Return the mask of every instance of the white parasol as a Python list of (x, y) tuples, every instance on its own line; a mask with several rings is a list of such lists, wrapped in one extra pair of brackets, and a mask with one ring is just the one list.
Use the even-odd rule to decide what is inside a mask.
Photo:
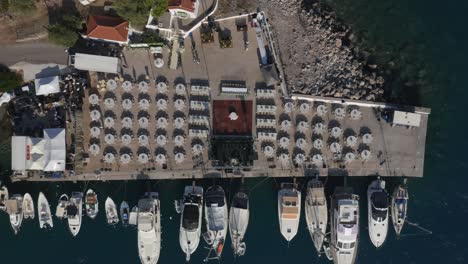
[(128, 145), (131, 143), (132, 139), (132, 137), (130, 135), (126, 134), (125, 134), (121, 136), (121, 140), (122, 144), (127, 146)]
[(337, 138), (341, 136), (342, 132), (342, 129), (339, 127), (334, 127), (331, 129), (331, 133), (332, 137), (333, 137)]
[(130, 81), (126, 81), (122, 83), (122, 87), (124, 91), (129, 92), (132, 90), (132, 83)]
[(160, 166), (163, 166), (166, 162), (166, 156), (162, 154), (157, 154), (159, 155), (156, 155), (155, 159), (156, 163)]
[(264, 150), (263, 151), (266, 157), (273, 157), (274, 153), (274, 148), (271, 146), (265, 146)]
[(115, 142), (115, 136), (111, 134), (106, 134), (104, 138), (105, 143), (111, 145), (113, 145)]
[(177, 135), (174, 139), (174, 144), (177, 146), (182, 146), (184, 144), (185, 140), (185, 138), (183, 136), (179, 135)]
[(315, 134), (323, 134), (323, 133), (325, 129), (325, 125), (322, 123), (316, 123), (313, 128), (314, 135)]
[(167, 137), (163, 135), (158, 135), (156, 139), (156, 143), (160, 146), (163, 146), (167, 144)]
[(293, 103), (291, 102), (286, 102), (284, 105), (284, 110), (286, 113), (290, 113), (294, 111), (294, 107), (295, 108)]
[(109, 79), (106, 84), (107, 90), (113, 91), (114, 90), (117, 88), (117, 84), (116, 80), (110, 79)]
[(140, 153), (138, 156), (138, 162), (142, 164), (144, 164), (148, 163), (149, 159), (149, 156), (145, 153)]
[(142, 117), (138, 119), (139, 126), (142, 128), (147, 128), (149, 124), (149, 122), (148, 118), (144, 117)]
[(175, 159), (176, 163), (182, 163), (185, 159), (185, 155), (182, 153), (176, 153), (175, 155)]
[(91, 105), (95, 105), (99, 104), (99, 96), (95, 94), (91, 94), (88, 99), (88, 100)]
[(280, 138), (279, 143), (279, 145), (283, 148), (287, 149), (289, 146), (290, 142), (289, 138), (285, 137), (281, 137), (283, 138)]
[(139, 108), (143, 110), (148, 110), (150, 105), (149, 101), (148, 100), (143, 98), (143, 100), (142, 98), (139, 102)]
[(144, 135), (140, 135), (138, 138), (139, 145), (142, 146), (146, 146), (150, 143), (149, 142), (148, 136)]
[(289, 155), (284, 153), (280, 154), (278, 158), (283, 167), (287, 166), (289, 163)]
[(346, 145), (349, 147), (354, 147), (357, 143), (357, 138), (354, 136), (348, 136), (346, 139)]
[(373, 141), (373, 136), (371, 134), (367, 133), (363, 135), (362, 138), (363, 143), (368, 144), (372, 143)]
[(125, 99), (122, 101), (122, 105), (123, 109), (128, 110), (130, 110), (132, 108), (133, 104), (131, 100), (129, 99)]
[(343, 108), (339, 107), (340, 108), (336, 108), (333, 113), (334, 115), (337, 119), (343, 119), (346, 115), (345, 110)]
[(162, 68), (164, 65), (164, 60), (161, 58), (156, 58), (154, 61), (154, 66), (157, 68)]
[(198, 155), (202, 154), (203, 150), (203, 146), (199, 144), (195, 144), (192, 148), (192, 154), (193, 152), (194, 156), (198, 156)]
[(157, 100), (156, 105), (159, 111), (160, 110), (167, 110), (167, 100), (160, 98), (162, 99)]
[(292, 126), (292, 125), (291, 121), (287, 120), (283, 120), (281, 123), (281, 130), (285, 131), (289, 130)]
[(174, 103), (174, 108), (175, 106), (176, 110), (183, 111), (185, 107), (185, 102), (181, 99), (177, 99)]
[(310, 112), (311, 107), (309, 103), (302, 103), (300, 106), (300, 112), (304, 114), (306, 114)]
[(367, 161), (371, 159), (371, 152), (368, 150), (363, 150), (361, 153), (361, 158), (365, 161)]
[(144, 81), (141, 81), (138, 85), (139, 91), (142, 92), (147, 92), (149, 87), (148, 83)]
[(356, 157), (354, 153), (350, 152), (346, 153), (344, 158), (345, 162), (346, 163), (350, 163), (355, 160)]
[(99, 154), (100, 150), (100, 149), (99, 145), (95, 144), (94, 144), (90, 145), (90, 146), (88, 150), (93, 156), (97, 156)]
[(132, 128), (133, 124), (133, 122), (131, 118), (129, 117), (124, 117), (123, 119), (122, 117), (121, 123), (122, 121), (122, 126), (126, 128)]
[(114, 108), (115, 104), (115, 102), (113, 98), (106, 98), (104, 101), (104, 106), (106, 109), (110, 109)]
[(168, 122), (166, 118), (162, 117), (161, 117), (157, 119), (157, 128), (166, 128), (168, 124)]
[(166, 93), (167, 91), (167, 84), (164, 82), (159, 82), (158, 84), (157, 82), (157, 87), (156, 87), (158, 92), (161, 93)]
[(318, 167), (321, 167), (323, 163), (323, 159), (322, 155), (318, 154), (316, 154), (312, 156), (312, 163)]
[(304, 150), (307, 144), (306, 140), (302, 138), (300, 138), (296, 140), (296, 147), (297, 147)]
[(180, 117), (176, 117), (178, 118), (175, 118), (174, 123), (174, 127), (178, 129), (182, 129), (184, 125), (184, 119)]
[(299, 153), (299, 154), (296, 155), (294, 161), (295, 159), (295, 163), (299, 165), (303, 164), (305, 162), (305, 158), (304, 154)]
[(308, 123), (305, 121), (301, 121), (297, 124), (297, 128), (300, 132), (304, 132), (303, 133), (307, 131), (309, 127)]
[(90, 133), (93, 138), (98, 138), (100, 135), (101, 131), (99, 127), (93, 127), (90, 129)]
[(362, 112), (357, 109), (353, 109), (352, 111), (351, 109), (350, 116), (352, 120), (359, 120), (362, 116)]
[(341, 151), (341, 145), (339, 143), (335, 142), (334, 142), (330, 144), (330, 151), (333, 153), (340, 153)]
[(108, 153), (104, 155), (104, 161), (107, 163), (114, 163), (115, 159), (115, 155), (112, 153)]
[(328, 110), (326, 106), (324, 105), (318, 105), (317, 108), (317, 114), (320, 116), (322, 116), (326, 114)]
[(120, 157), (120, 163), (123, 164), (127, 164), (131, 161), (131, 157), (130, 155), (125, 153), (126, 154), (122, 154)]
[(175, 88), (175, 93), (178, 95), (185, 95), (186, 93), (186, 89), (185, 85), (180, 83), (181, 84), (177, 84)]
[(97, 110), (93, 110), (90, 112), (90, 116), (93, 121), (98, 121), (100, 119), (101, 115), (101, 113)]
[(314, 148), (318, 149), (322, 149), (323, 145), (323, 141), (320, 139), (315, 139), (313, 143)]

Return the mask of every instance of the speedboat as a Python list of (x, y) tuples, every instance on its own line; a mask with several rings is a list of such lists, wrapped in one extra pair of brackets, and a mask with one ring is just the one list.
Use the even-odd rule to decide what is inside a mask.
[(129, 225), (129, 221), (130, 211), (128, 203), (126, 201), (122, 201), (122, 202), (120, 205), (120, 217), (122, 221), (122, 225), (125, 227)]
[(317, 179), (315, 179), (308, 182), (307, 187), (307, 194), (305, 202), (305, 214), (307, 226), (311, 237), (315, 247), (319, 255), (320, 255), (321, 250), (326, 233), (327, 226), (328, 220), (328, 212), (327, 203), (324, 190), (324, 187), (321, 181)]
[(346, 187), (336, 187), (335, 191), (331, 199), (331, 207), (330, 211), (331, 223), (331, 247), (334, 264), (354, 264), (357, 254), (359, 231), (359, 196), (354, 194), (352, 188)]
[(231, 239), (233, 251), (235, 256), (244, 256), (246, 249), (246, 245), (244, 241), (244, 237), (246, 233), (249, 221), (249, 196), (245, 193), (239, 190), (234, 196), (231, 204), (229, 216), (229, 228)]
[(298, 231), (299, 222), (301, 209), (301, 192), (296, 189), (296, 185), (291, 183), (282, 183), (281, 188), (278, 193), (278, 210), (279, 224), (281, 233), (285, 239), (289, 242), (294, 238)]
[(387, 236), (388, 230), (388, 195), (385, 189), (385, 180), (377, 179), (370, 184), (367, 191), (368, 205), (368, 226), (370, 239), (374, 246), (378, 248), (383, 245)]
[(86, 211), (87, 216), (94, 220), (97, 215), (99, 210), (99, 206), (97, 194), (91, 189), (88, 189), (88, 190), (86, 193), (85, 205)]
[[(207, 231), (203, 235), (205, 242), (210, 246), (210, 250), (208, 255), (205, 261), (212, 259), (220, 259), (224, 245), (227, 233), (228, 225), (228, 210), (226, 200), (225, 193), (222, 187), (218, 185), (215, 185), (208, 188), (205, 194), (205, 215), (206, 227)], [(210, 257), (211, 251), (215, 251), (215, 257)]]
[(81, 227), (82, 219), (82, 215), (83, 193), (81, 192), (73, 192), (69, 201), (66, 212), (68, 220), (69, 229), (72, 235), (75, 236), (79, 233)]
[(7, 200), (5, 202), (7, 212), (9, 215), (11, 225), (15, 234), (16, 235), (19, 231), (23, 220), (22, 203), (23, 198), (20, 194), (16, 194), (12, 196)]
[(8, 188), (6, 186), (2, 186), (1, 188), (0, 186), (0, 210), (6, 211), (6, 202), (9, 198)]
[(409, 196), (406, 184), (406, 180), (403, 185), (400, 185), (394, 190), (392, 198), (391, 206), (393, 226), (398, 237), (399, 237), (402, 229), (406, 221), (407, 215), (407, 207)]
[(38, 208), (39, 224), (41, 229), (49, 229), (53, 227), (53, 223), (52, 216), (49, 204), (45, 196), (42, 192), (39, 193), (38, 202)]
[(160, 202), (158, 198), (158, 193), (154, 192), (149, 193), (145, 193), (145, 197), (138, 202), (137, 217), (138, 239), (138, 244), (139, 256), (142, 264), (153, 264), (157, 263), (160, 255), (161, 239), (160, 207)]
[(66, 211), (66, 209), (68, 205), (69, 199), (67, 195), (66, 194), (62, 194), (59, 199), (58, 204), (56, 208), (56, 212), (55, 214), (58, 219), (67, 218)]
[(33, 200), (30, 194), (28, 193), (27, 192), (24, 196), (22, 204), (23, 214), (24, 219), (34, 219), (35, 217), (35, 210)]
[(182, 251), (186, 254), (186, 261), (188, 262), (190, 259), (190, 255), (194, 253), (197, 248), (199, 244), (201, 232), (202, 219), (203, 201), (203, 188), (198, 186), (186, 186), (184, 190), (184, 195), (179, 207), (181, 215), (180, 227), (179, 236), (179, 240)]
[(114, 225), (118, 223), (119, 221), (117, 210), (116, 206), (113, 200), (109, 197), (106, 198), (105, 205), (106, 215), (107, 221), (109, 225)]

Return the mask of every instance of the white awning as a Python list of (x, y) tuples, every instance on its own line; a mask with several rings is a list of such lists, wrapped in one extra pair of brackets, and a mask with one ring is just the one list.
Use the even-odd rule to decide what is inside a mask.
[(44, 138), (46, 141), (45, 148), (46, 152), (45, 165), (44, 171), (64, 171), (65, 169), (66, 148), (65, 141), (65, 129), (59, 128), (54, 128), (50, 129), (44, 129)]
[(39, 78), (35, 79), (35, 85), (36, 95), (46, 95), (50, 94), (59, 93), (60, 91), (59, 81), (59, 77), (57, 76), (53, 76), (51, 77)]
[(420, 126), (421, 119), (421, 115), (416, 113), (407, 112), (399, 111), (394, 111), (393, 123), (399, 125), (411, 126), (418, 127)]
[(113, 73), (118, 73), (120, 65), (120, 59), (115, 57), (104, 56), (92, 55), (88, 54), (76, 53), (74, 56), (74, 68), (81, 70), (98, 72)]

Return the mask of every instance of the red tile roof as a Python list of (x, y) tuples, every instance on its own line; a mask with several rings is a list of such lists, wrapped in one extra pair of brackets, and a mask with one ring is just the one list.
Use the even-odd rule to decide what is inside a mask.
[(168, 3), (168, 9), (174, 9), (179, 8), (177, 9), (182, 9), (189, 12), (194, 12), (195, 10), (195, 2), (198, 0), (169, 0)]
[(121, 42), (127, 42), (129, 22), (117, 17), (113, 17), (94, 15), (90, 15), (88, 19), (87, 28), (87, 36), (89, 37), (107, 40), (111, 40)]
[[(252, 110), (253, 106), (252, 101), (248, 100), (213, 100), (213, 135), (252, 135)], [(238, 115), (238, 120), (232, 120), (228, 117), (232, 110)]]

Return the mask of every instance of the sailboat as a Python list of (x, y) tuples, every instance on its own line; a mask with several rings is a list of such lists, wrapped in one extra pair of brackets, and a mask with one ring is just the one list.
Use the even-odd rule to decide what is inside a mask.
[(130, 211), (128, 203), (126, 201), (122, 201), (120, 205), (120, 217), (122, 221), (122, 225), (125, 227), (129, 225), (129, 221)]
[(400, 185), (396, 188), (393, 193), (391, 205), (392, 217), (393, 225), (397, 236), (399, 236), (404, 225), (406, 221), (407, 215), (407, 207), (409, 196), (406, 184), (406, 179), (404, 184)]
[(81, 192), (73, 192), (68, 203), (66, 212), (68, 220), (68, 223), (69, 229), (72, 235), (75, 236), (79, 233), (81, 227), (82, 219), (82, 215), (83, 193)]
[(8, 189), (6, 186), (2, 186), (1, 188), (0, 186), (0, 210), (5, 211), (6, 211), (6, 202), (9, 198), (9, 194)]
[(203, 188), (198, 186), (193, 185), (191, 186), (185, 186), (183, 198), (180, 204), (178, 210), (181, 214), (180, 228), (179, 235), (179, 240), (182, 251), (186, 254), (186, 261), (188, 262), (190, 259), (190, 255), (194, 253), (197, 248), (199, 244), (201, 232), (202, 217), (203, 205)]
[(41, 229), (48, 229), (53, 227), (53, 222), (50, 207), (48, 202), (45, 196), (42, 192), (39, 193), (38, 202), (38, 212), (39, 224)]
[(296, 189), (296, 185), (292, 183), (282, 183), (281, 188), (278, 192), (278, 212), (279, 224), (281, 233), (285, 239), (289, 242), (294, 238), (298, 231), (299, 222), (301, 209), (301, 192)]
[(346, 187), (336, 187), (335, 191), (331, 199), (331, 207), (330, 211), (331, 223), (331, 246), (334, 264), (354, 264), (357, 254), (359, 231), (359, 196), (353, 194), (352, 188)]
[(244, 241), (244, 237), (246, 233), (249, 221), (249, 197), (244, 191), (238, 191), (234, 196), (231, 204), (229, 216), (229, 227), (232, 244), (233, 251), (235, 256), (244, 256), (246, 249), (246, 245)]
[(88, 190), (86, 193), (85, 205), (86, 211), (87, 216), (91, 218), (91, 219), (95, 219), (99, 211), (99, 204), (97, 195), (92, 189), (88, 189)]
[(23, 220), (22, 203), (23, 198), (20, 194), (16, 194), (12, 196), (7, 200), (5, 202), (7, 213), (9, 214), (10, 222), (11, 225), (15, 234), (16, 235), (19, 231)]
[(307, 194), (305, 202), (305, 214), (307, 226), (311, 237), (315, 247), (319, 255), (320, 255), (321, 250), (326, 233), (327, 226), (328, 220), (328, 212), (327, 203), (324, 190), (324, 187), (321, 181), (317, 179), (315, 179), (308, 182), (307, 187)]
[(385, 180), (378, 179), (370, 183), (367, 191), (368, 205), (368, 226), (370, 239), (374, 246), (378, 248), (383, 245), (387, 236), (388, 230), (388, 195), (385, 189)]
[(58, 204), (56, 208), (56, 212), (55, 214), (58, 219), (67, 218), (66, 212), (66, 208), (68, 205), (69, 199), (67, 195), (66, 194), (62, 194), (59, 199)]
[(114, 202), (110, 197), (107, 197), (105, 204), (106, 215), (107, 221), (109, 225), (114, 225), (118, 223), (119, 221), (118, 215), (115, 203)]
[[(210, 246), (210, 250), (208, 255), (205, 261), (212, 259), (220, 259), (223, 249), (226, 237), (228, 226), (228, 211), (227, 207), (225, 194), (223, 189), (220, 185), (215, 185), (208, 188), (205, 194), (205, 215), (206, 225), (207, 231), (203, 235), (205, 242)], [(213, 250), (216, 256), (212, 257), (210, 255)]]
[(154, 192), (145, 193), (145, 197), (138, 202), (137, 218), (138, 238), (138, 244), (139, 256), (142, 264), (153, 264), (157, 263), (160, 255), (161, 239), (160, 207), (160, 202), (158, 198), (158, 193)]
[(33, 199), (29, 193), (26, 193), (24, 196), (22, 204), (23, 214), (24, 219), (34, 219), (35, 217), (35, 211)]

